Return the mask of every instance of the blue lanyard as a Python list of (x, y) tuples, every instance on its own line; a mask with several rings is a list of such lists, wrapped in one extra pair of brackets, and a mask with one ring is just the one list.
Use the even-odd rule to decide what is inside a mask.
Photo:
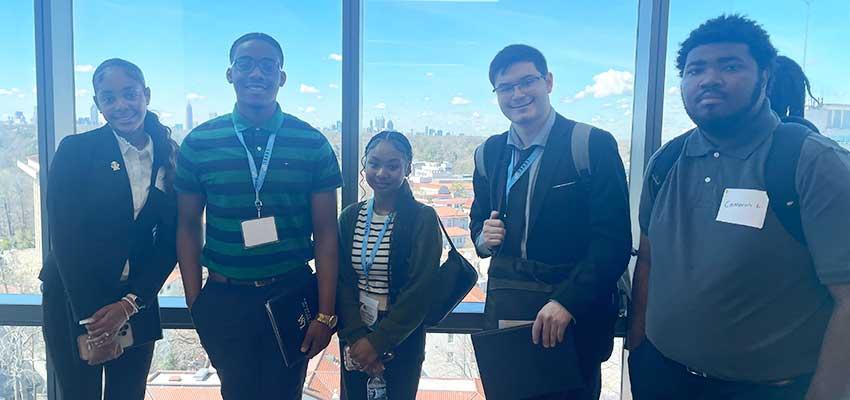
[(389, 226), (392, 222), (394, 217), (394, 213), (390, 214), (385, 221), (376, 241), (368, 258), (367, 257), (367, 248), (370, 235), (373, 216), (373, 201), (371, 198), (367, 203), (367, 214), (362, 244), (361, 245), (361, 265), (365, 274), (367, 283), (368, 286), (368, 279), (371, 268), (377, 255), (377, 253)]
[(507, 170), (507, 179), (505, 189), (505, 204), (507, 204), (510, 192), (512, 188), (521, 177), (528, 171), (531, 166), (542, 153), (543, 151), (543, 147), (537, 146), (534, 150), (519, 167), (515, 172), (514, 170), (517, 151), (512, 150), (511, 160)]
[(258, 170), (253, 156), (246, 144), (243, 133), (234, 127), (237, 138), (243, 146), (246, 151), (254, 189), (255, 191), (255, 205), (257, 209), (257, 217), (260, 218), (263, 204), (259, 196), (267, 176), (269, 166), (273, 149), (277, 134), (277, 130), (269, 136), (259, 171)]

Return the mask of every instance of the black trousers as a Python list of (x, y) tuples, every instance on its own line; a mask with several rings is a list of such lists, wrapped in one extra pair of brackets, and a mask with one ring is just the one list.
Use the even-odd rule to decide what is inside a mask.
[(265, 308), (265, 302), (290, 286), (304, 284), (297, 275), (294, 279), (286, 279), (266, 287), (241, 286), (209, 281), (205, 285), (192, 307), (191, 314), (201, 342), (218, 374), (221, 382), (221, 393), (224, 400), (246, 400), (301, 399), (306, 372), (307, 361), (292, 368), (286, 367)]
[(69, 400), (83, 399), (128, 400), (143, 400), (145, 395), (147, 376), (150, 368), (154, 350), (154, 342), (124, 350), (122, 357), (99, 366), (90, 366), (80, 359), (76, 343), (77, 336), (82, 332), (72, 329), (76, 324), (72, 319), (67, 300), (63, 288), (45, 284), (43, 290), (43, 332), (47, 351), (56, 374), (61, 398)]
[[(384, 379), (386, 383), (388, 398), (394, 400), (415, 400), (425, 355), (425, 329), (421, 327), (393, 350), (394, 358), (385, 364)], [(344, 359), (341, 364), (341, 377), (342, 395), (341, 400), (365, 400), (367, 392), (367, 383), (369, 376), (365, 373), (358, 371), (348, 371), (344, 369)], [(340, 342), (340, 354), (344, 358), (343, 343)]]
[(802, 376), (783, 384), (763, 384), (747, 382), (735, 382), (703, 377), (690, 373), (685, 366), (665, 357), (647, 338), (629, 355), (629, 370), (633, 399), (638, 400), (677, 400), (682, 399), (705, 400), (803, 400), (810, 384), (811, 375)]
[(597, 364), (596, 368), (583, 368), (583, 374), (585, 374), (585, 385), (583, 388), (562, 393), (558, 393), (535, 397), (527, 400), (598, 400), (601, 392), (601, 364)]

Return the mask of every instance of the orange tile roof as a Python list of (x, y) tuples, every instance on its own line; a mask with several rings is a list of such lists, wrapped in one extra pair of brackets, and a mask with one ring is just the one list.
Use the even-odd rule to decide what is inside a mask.
[(470, 236), (469, 235), (469, 231), (466, 229), (461, 228), (457, 227), (447, 227), (446, 229), (450, 237)]
[(434, 208), (440, 218), (461, 217), (467, 217), (467, 214), (462, 211), (455, 208), (439, 206)]
[(470, 291), (463, 300), (463, 302), (470, 302), (483, 303), (486, 297), (484, 291), (480, 287), (476, 285)]

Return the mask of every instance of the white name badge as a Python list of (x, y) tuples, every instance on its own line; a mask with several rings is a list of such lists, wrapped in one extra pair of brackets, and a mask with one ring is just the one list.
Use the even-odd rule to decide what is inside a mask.
[(769, 202), (769, 199), (766, 192), (761, 190), (743, 189), (726, 189), (723, 196), (717, 216), (716, 221), (762, 229), (763, 227)]
[(251, 248), (273, 243), (278, 242), (278, 236), (274, 217), (267, 217), (244, 221), (241, 224), (245, 248)]
[(371, 326), (375, 324), (378, 319), (379, 307), (379, 300), (369, 297), (367, 294), (360, 292), (360, 311), (361, 319), (367, 326)]

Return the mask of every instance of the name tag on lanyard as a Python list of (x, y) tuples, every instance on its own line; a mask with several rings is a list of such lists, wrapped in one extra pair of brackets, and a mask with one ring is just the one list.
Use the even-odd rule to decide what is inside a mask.
[(276, 225), (274, 217), (261, 218), (244, 221), (241, 224), (244, 246), (247, 249), (279, 242)]
[(367, 252), (368, 243), (371, 233), (371, 227), (373, 218), (374, 208), (373, 200), (371, 198), (367, 203), (367, 214), (364, 231), (363, 240), (361, 244), (361, 256), (360, 260), (362, 269), (365, 275), (367, 288), (370, 287), (369, 275), (373, 264), (388, 229), (394, 218), (394, 214), (390, 214), (384, 222), (382, 228), (377, 237), (371, 252)]
[(514, 186), (530, 168), (535, 161), (539, 158), (543, 151), (543, 148), (538, 146), (523, 162), (515, 171), (516, 155), (516, 151), (512, 151), (510, 163), (507, 170), (507, 178), (505, 188), (505, 204), (507, 204), (511, 190)]
[(257, 218), (243, 221), (241, 225), (244, 247), (248, 249), (279, 242), (276, 224), (274, 216), (263, 217), (262, 214), (263, 203), (260, 198), (260, 194), (266, 178), (277, 133), (276, 131), (269, 136), (265, 151), (260, 168), (258, 169), (254, 160), (253, 156), (245, 142), (243, 134), (237, 129), (235, 129), (236, 135), (246, 152), (255, 193), (255, 205), (257, 212)]

